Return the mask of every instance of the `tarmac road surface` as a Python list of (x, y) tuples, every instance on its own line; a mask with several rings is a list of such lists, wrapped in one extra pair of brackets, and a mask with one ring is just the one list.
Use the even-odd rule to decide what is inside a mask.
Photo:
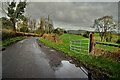
[(70, 63), (70, 59), (61, 54), (61, 52), (59, 51), (57, 51), (51, 48), (46, 46), (41, 43), (38, 44), (36, 38), (28, 38), (30, 39), (25, 39), (16, 43), (11, 46), (7, 47), (2, 53), (2, 77), (5, 78), (85, 78), (87, 79), (88, 77), (80, 68), (75, 66), (74, 64)]

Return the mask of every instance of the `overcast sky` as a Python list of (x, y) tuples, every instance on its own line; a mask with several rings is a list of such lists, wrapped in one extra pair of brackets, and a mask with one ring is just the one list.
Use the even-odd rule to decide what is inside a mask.
[(40, 19), (41, 16), (45, 17), (49, 14), (51, 19), (53, 20), (54, 26), (55, 28), (58, 27), (66, 29), (88, 29), (88, 27), (92, 26), (94, 21), (94, 19), (105, 16), (106, 15), (114, 16), (113, 17), (114, 19), (117, 23), (118, 15), (118, 3), (116, 2), (33, 2), (29, 3), (29, 4), (26, 9), (26, 14), (32, 17), (33, 18)]
[[(89, 1), (89, 0), (85, 0), (84, 2), (70, 2), (70, 1), (74, 1), (72, 0), (64, 0), (66, 2), (61, 2), (62, 0), (51, 0), (51, 2), (39, 2), (40, 1), (35, 0), (33, 1), (37, 1), (37, 2), (29, 2), (29, 6), (28, 4), (26, 10), (26, 15), (29, 16), (33, 17), (31, 18), (36, 18), (39, 22), (39, 20), (41, 16), (46, 17), (49, 15), (50, 15), (50, 17), (53, 21), (54, 27), (57, 28), (57, 27), (65, 29), (88, 29), (90, 30), (89, 26), (93, 26), (94, 20), (97, 18), (102, 17), (106, 15), (113, 16), (113, 18), (115, 21), (116, 23), (118, 20), (118, 0), (109, 0), (110, 1), (117, 1), (115, 2), (108, 2), (108, 0), (105, 0), (103, 1), (107, 1), (105, 2), (93, 2), (95, 1), (96, 0), (92, 0), (90, 1), (94, 1), (92, 2)], [(43, 1), (47, 1), (49, 0), (45, 0)], [(28, 0), (31, 1), (32, 1), (32, 0)], [(44, 0), (40, 0), (42, 1)], [(77, 1), (80, 1), (78, 0), (77, 0)], [(101, 1), (103, 0), (101, 0), (99, 0)], [(88, 1), (90, 2), (86, 2)], [(1, 17), (1, 13), (0, 15)], [(74, 0), (75, 1), (76, 1), (76, 0)], [(57, 2), (54, 2), (55, 1)]]

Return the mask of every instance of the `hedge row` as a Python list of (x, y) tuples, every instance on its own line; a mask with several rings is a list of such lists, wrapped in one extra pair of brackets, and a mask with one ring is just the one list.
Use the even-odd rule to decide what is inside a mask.
[(17, 33), (18, 32), (14, 33), (16, 32), (10, 32), (2, 31), (2, 40), (7, 40), (14, 37), (18, 37), (23, 36), (21, 37), (25, 36), (30, 37), (31, 36), (36, 37), (34, 36), (39, 36), (39, 35), (31, 33), (21, 33), (23, 32)]

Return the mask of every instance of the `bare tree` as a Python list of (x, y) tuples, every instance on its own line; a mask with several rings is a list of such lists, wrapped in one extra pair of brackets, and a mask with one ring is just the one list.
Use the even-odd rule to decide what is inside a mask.
[(39, 25), (40, 25), (38, 29), (38, 32), (40, 35), (44, 34), (44, 27), (43, 29), (44, 25), (44, 21), (43, 17), (41, 17)]
[(35, 30), (36, 26), (36, 20), (37, 19), (33, 18), (33, 27)]
[(29, 20), (29, 26), (28, 26), (30, 29), (31, 32), (33, 28), (33, 21), (31, 20)]
[(104, 38), (105, 40), (107, 36), (107, 34), (108, 31), (112, 31), (114, 29), (116, 29), (114, 28), (118, 25), (113, 21), (113, 17), (111, 16), (104, 16), (104, 17), (96, 19), (95, 19), (93, 27), (97, 29), (96, 30), (99, 34), (100, 38), (101, 36), (101, 40), (102, 42)]

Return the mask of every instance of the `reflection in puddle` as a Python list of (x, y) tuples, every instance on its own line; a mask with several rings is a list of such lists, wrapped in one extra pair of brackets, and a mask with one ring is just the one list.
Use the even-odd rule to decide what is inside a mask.
[(20, 41), (17, 43), (22, 43), (26, 40), (28, 39), (24, 39)]
[(60, 68), (56, 70), (55, 73), (57, 78), (87, 78), (87, 75), (78, 67), (77, 67), (73, 64), (69, 63), (69, 61), (68, 61), (62, 60), (64, 61), (61, 61), (62, 66), (58, 67)]
[(51, 50), (49, 51), (55, 52), (55, 50)]
[(60, 51), (60, 53), (57, 51), (49, 47), (43, 46), (44, 48), (41, 49), (44, 51), (45, 51), (45, 53), (47, 57), (46, 57), (49, 63), (49, 65), (51, 68), (55, 73), (56, 78), (85, 78), (83, 79), (88, 80), (88, 76), (79, 68), (81, 67), (76, 67), (75, 64), (71, 64), (74, 63), (72, 59), (71, 61), (71, 58), (64, 56)]
[(46, 48), (50, 48), (45, 46), (44, 46)]

